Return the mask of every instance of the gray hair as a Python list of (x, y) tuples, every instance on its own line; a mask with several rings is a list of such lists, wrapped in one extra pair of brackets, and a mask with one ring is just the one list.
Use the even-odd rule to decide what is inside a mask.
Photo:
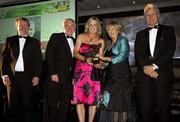
[(68, 21), (72, 21), (70, 22), (74, 23), (75, 28), (76, 27), (76, 23), (74, 19), (70, 18), (66, 18), (63, 22), (63, 27), (65, 27), (65, 22)]
[(160, 14), (159, 10), (157, 6), (151, 3), (149, 3), (145, 5), (147, 6), (144, 7), (144, 16), (146, 16), (147, 11), (151, 10), (149, 9), (154, 9), (156, 12), (158, 16)]

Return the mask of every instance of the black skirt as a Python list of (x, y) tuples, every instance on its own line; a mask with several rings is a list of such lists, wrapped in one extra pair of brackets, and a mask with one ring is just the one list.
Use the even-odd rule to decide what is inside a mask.
[(130, 72), (128, 62), (125, 61), (118, 64), (112, 64), (108, 67), (106, 76), (105, 81), (105, 85), (103, 89), (102, 87), (102, 92), (100, 100), (97, 107), (101, 110), (108, 110), (112, 111), (123, 112), (128, 111), (132, 109), (132, 104), (131, 95), (132, 87), (130, 83)]

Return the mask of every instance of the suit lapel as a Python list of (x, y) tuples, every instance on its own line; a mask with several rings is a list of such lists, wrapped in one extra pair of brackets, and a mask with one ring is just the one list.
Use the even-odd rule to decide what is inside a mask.
[(145, 50), (147, 57), (151, 56), (150, 51), (149, 38), (149, 30), (147, 29), (146, 28), (144, 37), (146, 38), (144, 44)]
[(12, 50), (13, 53), (13, 55), (17, 60), (19, 53), (19, 40), (18, 36), (15, 36), (13, 40), (12, 48), (13, 52)]
[(160, 25), (159, 24), (158, 32), (157, 33), (155, 46), (153, 58), (155, 58), (159, 56), (159, 53), (161, 45), (159, 44), (161, 44), (162, 36), (162, 30)]
[(27, 36), (23, 49), (23, 53), (27, 47), (28, 46), (30, 41), (30, 38), (31, 37)]
[(62, 41), (63, 40), (64, 41), (64, 45), (66, 50), (68, 54), (68, 56), (71, 56), (72, 57), (71, 51), (68, 41), (65, 36), (65, 35), (64, 33)]
[(75, 41), (74, 37), (73, 39), (74, 47), (75, 45), (76, 39)]

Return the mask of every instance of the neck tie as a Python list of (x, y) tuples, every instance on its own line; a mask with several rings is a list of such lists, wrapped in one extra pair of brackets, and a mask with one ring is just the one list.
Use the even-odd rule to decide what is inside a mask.
[(154, 29), (158, 29), (158, 25), (157, 25), (153, 27), (148, 27), (148, 30)]
[(26, 40), (27, 36), (24, 36), (18, 35), (19, 38), (25, 38)]
[(69, 38), (73, 39), (73, 37), (71, 36), (66, 36), (67, 40)]

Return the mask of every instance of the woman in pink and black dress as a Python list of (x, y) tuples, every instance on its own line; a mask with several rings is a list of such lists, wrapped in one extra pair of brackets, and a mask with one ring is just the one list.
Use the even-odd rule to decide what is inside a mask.
[(99, 19), (95, 17), (92, 17), (86, 22), (85, 27), (85, 31), (84, 33), (79, 35), (76, 42), (74, 50), (74, 55), (77, 59), (76, 67), (75, 68), (74, 84), (73, 99), (73, 103), (77, 105), (76, 106), (78, 117), (80, 122), (85, 122), (85, 108), (84, 104), (89, 106), (89, 122), (93, 122), (96, 110), (96, 106), (99, 99), (100, 93), (100, 83), (99, 79), (92, 79), (92, 69), (95, 68), (100, 68), (101, 64), (98, 62), (95, 63), (92, 61), (93, 57), (96, 57), (96, 55), (103, 55), (104, 45), (104, 40), (100, 38), (101, 31), (101, 27)]

